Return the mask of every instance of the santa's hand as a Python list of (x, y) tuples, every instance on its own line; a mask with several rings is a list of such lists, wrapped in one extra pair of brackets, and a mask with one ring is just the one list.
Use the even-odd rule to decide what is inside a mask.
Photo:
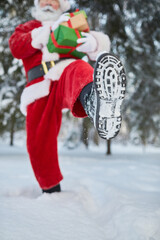
[(67, 13), (63, 13), (65, 14), (62, 14), (58, 20), (52, 25), (52, 31), (53, 31), (63, 22), (67, 22), (70, 18), (70, 16), (66, 16), (69, 14)]
[(86, 53), (93, 52), (96, 50), (97, 46), (97, 42), (95, 38), (89, 33), (81, 32), (83, 33), (81, 33), (83, 37), (84, 35), (84, 37), (77, 40), (78, 45), (79, 44), (82, 43), (82, 45), (78, 46), (76, 49), (77, 51)]

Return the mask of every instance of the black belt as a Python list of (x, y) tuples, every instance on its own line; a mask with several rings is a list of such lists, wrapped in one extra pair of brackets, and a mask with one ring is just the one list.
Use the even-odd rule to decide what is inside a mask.
[(41, 61), (43, 62), (39, 65), (29, 70), (27, 74), (28, 74), (28, 81), (31, 81), (35, 79), (43, 76), (47, 73), (50, 68), (54, 66), (54, 65), (62, 60), (62, 59), (60, 60), (47, 62)]

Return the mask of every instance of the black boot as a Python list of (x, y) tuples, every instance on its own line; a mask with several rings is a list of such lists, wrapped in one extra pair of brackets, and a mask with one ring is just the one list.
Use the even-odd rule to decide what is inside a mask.
[(97, 59), (94, 71), (94, 75), (93, 84), (88, 84), (82, 91), (80, 95), (80, 100), (85, 111), (88, 116), (94, 124), (94, 125), (97, 130), (100, 137), (108, 140), (116, 136), (120, 130), (122, 118), (121, 115), (121, 105), (123, 101), (125, 93), (126, 83), (126, 78), (124, 69), (122, 64), (120, 60), (115, 56), (111, 54), (104, 52)]
[(49, 189), (44, 189), (46, 190), (42, 189), (43, 194), (44, 193), (51, 193), (49, 194), (56, 192), (61, 192), (61, 188), (60, 184), (57, 185)]

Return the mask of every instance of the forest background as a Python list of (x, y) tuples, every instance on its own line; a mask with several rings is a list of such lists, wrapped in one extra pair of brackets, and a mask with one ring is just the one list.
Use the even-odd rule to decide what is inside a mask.
[[(123, 108), (123, 123), (121, 131), (118, 137), (112, 141), (129, 142), (145, 145), (151, 144), (160, 147), (160, 58), (160, 7), (159, 0), (142, 0), (123, 0), (72, 0), (72, 11), (78, 8), (86, 11), (91, 30), (101, 31), (109, 35), (111, 42), (111, 52), (119, 57), (124, 64), (128, 80), (127, 85), (126, 96)], [(24, 87), (26, 82), (25, 75), (21, 61), (12, 57), (8, 44), (8, 40), (16, 26), (31, 19), (31, 8), (33, 5), (33, 0), (1, 0), (0, 3), (0, 138), (4, 138), (7, 135), (10, 139), (10, 145), (14, 145), (14, 137), (16, 132), (25, 129), (25, 118), (21, 113), (19, 109), (20, 96)], [(68, 110), (63, 112), (63, 122), (60, 137), (69, 148), (71, 148), (82, 142), (87, 146), (91, 143), (100, 144), (101, 142), (88, 118), (82, 119), (74, 119)]]

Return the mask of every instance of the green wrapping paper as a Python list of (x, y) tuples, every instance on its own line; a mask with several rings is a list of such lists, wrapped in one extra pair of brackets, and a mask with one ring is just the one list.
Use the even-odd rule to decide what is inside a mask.
[[(81, 11), (77, 11), (73, 12), (74, 17), (75, 16), (82, 13), (85, 17), (86, 19), (87, 17), (86, 12), (83, 10), (79, 10)], [(66, 15), (69, 16), (70, 16), (70, 14)]]
[[(70, 53), (73, 56), (77, 58), (82, 58), (87, 55), (83, 53), (76, 50), (75, 49), (72, 53), (71, 50), (72, 48), (77, 46), (77, 41), (78, 37), (74, 29), (62, 25), (58, 25), (60, 26), (54, 31), (54, 37), (56, 41), (56, 44), (53, 43), (52, 38), (50, 33), (49, 40), (47, 46), (49, 52), (51, 53), (56, 52), (62, 54), (66, 54)], [(80, 36), (82, 37), (80, 30), (79, 32)], [(58, 43), (58, 47), (57, 45)], [(71, 48), (68, 48), (69, 47)]]

